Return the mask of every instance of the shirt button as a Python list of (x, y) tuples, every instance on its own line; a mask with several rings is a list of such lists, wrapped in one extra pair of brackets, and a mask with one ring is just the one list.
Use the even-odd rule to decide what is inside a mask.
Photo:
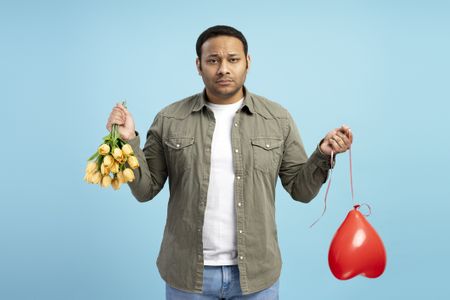
[(237, 127), (238, 125), (238, 123), (234, 123), (234, 126)]
[(241, 202), (240, 203), (239, 201), (238, 206), (241, 206)]
[(266, 144), (266, 147), (269, 148), (271, 146), (268, 144)]
[(239, 233), (242, 233), (244, 231), (240, 230), (239, 229)]
[(239, 176), (237, 176), (238, 181), (241, 177)]
[(235, 149), (236, 154), (238, 151), (238, 149)]
[(176, 147), (179, 148), (180, 146), (180, 144), (176, 144)]
[(243, 260), (245, 258), (242, 256), (240, 256), (240, 259)]

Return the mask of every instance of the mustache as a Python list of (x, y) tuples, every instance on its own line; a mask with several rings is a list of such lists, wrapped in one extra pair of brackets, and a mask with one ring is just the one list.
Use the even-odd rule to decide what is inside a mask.
[(227, 78), (223, 77), (218, 79), (217, 78), (216, 82), (223, 81), (234, 81), (230, 78)]

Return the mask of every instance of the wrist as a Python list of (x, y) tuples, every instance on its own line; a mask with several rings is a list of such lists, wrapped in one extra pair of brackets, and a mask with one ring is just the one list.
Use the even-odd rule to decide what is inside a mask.
[(331, 154), (330, 152), (329, 154), (324, 143), (324, 140), (326, 139), (322, 139), (319, 143), (319, 145), (318, 149), (321, 154), (330, 156)]
[(134, 133), (132, 133), (125, 138), (123, 139), (126, 141), (128, 141), (135, 138), (137, 136), (135, 131), (132, 132)]

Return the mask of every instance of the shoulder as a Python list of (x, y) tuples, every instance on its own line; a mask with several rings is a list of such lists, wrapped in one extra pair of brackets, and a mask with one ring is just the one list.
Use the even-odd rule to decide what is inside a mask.
[(164, 117), (182, 119), (186, 118), (190, 113), (194, 107), (197, 102), (198, 98), (201, 95), (198, 93), (193, 95), (192, 95), (176, 101), (166, 106), (162, 109), (160, 110), (159, 115)]
[(288, 110), (282, 106), (282, 105), (275, 101), (254, 93), (250, 93), (254, 106), (254, 110), (259, 114), (266, 118), (273, 118), (284, 119), (288, 118)]

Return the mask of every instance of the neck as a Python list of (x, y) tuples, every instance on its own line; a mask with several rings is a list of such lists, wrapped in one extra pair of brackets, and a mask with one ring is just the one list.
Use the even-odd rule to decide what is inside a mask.
[(230, 104), (238, 102), (238, 101), (244, 97), (244, 93), (243, 88), (242, 86), (236, 93), (228, 97), (221, 97), (213, 94), (206, 89), (206, 95), (208, 99), (209, 102), (217, 104)]

